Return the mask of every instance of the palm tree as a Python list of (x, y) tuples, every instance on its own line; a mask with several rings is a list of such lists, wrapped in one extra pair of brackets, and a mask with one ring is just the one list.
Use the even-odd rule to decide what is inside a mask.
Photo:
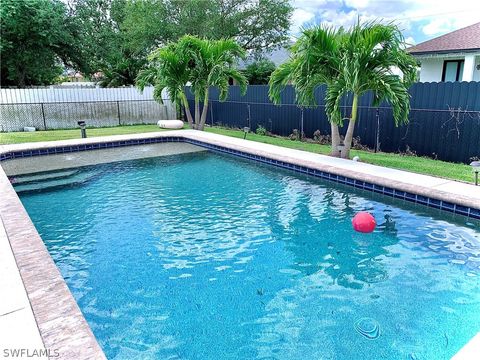
[(165, 88), (170, 99), (175, 102), (184, 106), (185, 111), (190, 128), (193, 128), (193, 119), (191, 114), (189, 104), (185, 92), (185, 88), (190, 80), (188, 68), (188, 62), (184, 55), (179, 50), (179, 46), (173, 43), (161, 48), (153, 51), (148, 57), (149, 66), (141, 71), (137, 77), (136, 81), (136, 85), (142, 92), (147, 85), (154, 85), (154, 90), (153, 95), (155, 100), (163, 104), (162, 93)]
[[(296, 91), (296, 100), (299, 105), (304, 106), (316, 105), (314, 93), (316, 88), (320, 85), (325, 84), (329, 87), (332, 86), (338, 76), (338, 70), (340, 66), (340, 43), (345, 34), (342, 28), (337, 30), (326, 26), (303, 30), (302, 35), (298, 40), (291, 48), (291, 55), (289, 60), (278, 67), (271, 75), (270, 80), (269, 96), (274, 103), (279, 104), (281, 101), (281, 93), (287, 84), (293, 84)], [(338, 125), (334, 122), (330, 122), (331, 126), (332, 146), (332, 155), (338, 155), (337, 148), (340, 143), (340, 139)]]
[[(352, 141), (355, 123), (357, 118), (359, 98), (368, 91), (374, 91), (373, 106), (377, 106), (384, 100), (392, 106), (395, 124), (407, 123), (410, 106), (410, 97), (407, 88), (415, 81), (417, 64), (415, 59), (404, 50), (405, 44), (403, 36), (396, 25), (371, 22), (363, 24), (358, 23), (347, 32), (342, 28), (337, 30), (327, 27), (320, 27), (304, 30), (299, 40), (292, 49), (292, 55), (288, 62), (279, 67), (272, 75), (270, 82), (270, 97), (274, 102), (279, 103), (281, 90), (286, 84), (291, 83), (295, 86), (298, 103), (302, 105), (315, 105), (314, 92), (315, 88), (322, 84), (327, 84), (326, 99), (326, 112), (331, 123), (332, 135), (332, 155), (348, 158)], [(343, 124), (344, 118), (341, 109), (341, 101), (347, 94), (352, 94), (352, 108), (346, 133), (342, 147), (338, 126)], [(401, 73), (396, 75), (396, 68)]]
[[(218, 87), (220, 91), (219, 98), (222, 102), (227, 99), (229, 87), (229, 80), (233, 79), (240, 85), (242, 93), (246, 92), (247, 81), (243, 74), (234, 67), (238, 58), (244, 58), (246, 54), (244, 49), (233, 40), (213, 40), (201, 39), (194, 36), (187, 35), (180, 38), (178, 42), (170, 44), (165, 47), (154, 51), (149, 57), (150, 67), (141, 72), (137, 80), (137, 85), (142, 90), (147, 83), (155, 85), (154, 96), (160, 100), (162, 90), (166, 89), (172, 99), (179, 101), (185, 108), (190, 127), (203, 131), (208, 111), (209, 93), (210, 87)], [(192, 117), (184, 89), (189, 84), (194, 95), (195, 103), (195, 113)], [(200, 102), (204, 104), (200, 112)]]

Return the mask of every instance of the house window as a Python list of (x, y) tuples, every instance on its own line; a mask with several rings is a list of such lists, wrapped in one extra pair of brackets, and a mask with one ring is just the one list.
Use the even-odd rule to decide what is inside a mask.
[(446, 60), (448, 61), (444, 61), (443, 67), (442, 80), (443, 82), (447, 82), (462, 81), (463, 70), (464, 64), (464, 60)]

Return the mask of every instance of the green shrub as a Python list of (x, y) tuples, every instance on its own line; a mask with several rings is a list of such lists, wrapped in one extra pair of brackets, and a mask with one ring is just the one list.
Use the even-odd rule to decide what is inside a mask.
[(248, 65), (244, 71), (244, 75), (245, 75), (250, 85), (264, 85), (268, 84), (271, 74), (275, 70), (276, 66), (271, 60), (265, 59), (260, 59)]
[(268, 134), (267, 130), (264, 126), (260, 125), (258, 125), (256, 129), (256, 133), (257, 135), (261, 135), (264, 136)]

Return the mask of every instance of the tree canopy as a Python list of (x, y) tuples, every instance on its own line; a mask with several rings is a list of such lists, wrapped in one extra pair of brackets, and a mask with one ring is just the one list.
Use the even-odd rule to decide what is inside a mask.
[(138, 73), (145, 64), (147, 55), (153, 50), (187, 34), (214, 40), (232, 38), (250, 53), (272, 50), (286, 42), (293, 8), (287, 0), (103, 0), (3, 0), (0, 5), (1, 27), (2, 85), (35, 85), (52, 83), (66, 66), (79, 71), (88, 77), (98, 72), (103, 74), (102, 86), (132, 85)]
[(0, 11), (1, 35), (0, 40), (1, 62), (1, 79), (2, 85), (40, 85), (52, 83), (62, 72), (63, 64), (87, 73), (91, 71), (85, 58), (80, 41), (81, 29), (78, 22), (70, 16), (68, 7), (61, 0), (1, 0)]
[(128, 43), (135, 48), (145, 48), (151, 50), (171, 40), (175, 41), (186, 34), (207, 38), (214, 40), (223, 39), (233, 39), (247, 51), (260, 52), (272, 50), (287, 42), (290, 19), (293, 9), (288, 0), (188, 0), (134, 0), (127, 3), (125, 9), (125, 17), (121, 26), (128, 36)]

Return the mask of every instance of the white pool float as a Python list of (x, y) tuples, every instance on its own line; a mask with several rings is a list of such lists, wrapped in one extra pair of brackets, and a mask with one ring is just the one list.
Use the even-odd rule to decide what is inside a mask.
[(184, 127), (184, 122), (180, 120), (159, 120), (157, 123), (157, 124), (160, 128), (169, 129), (180, 129)]

